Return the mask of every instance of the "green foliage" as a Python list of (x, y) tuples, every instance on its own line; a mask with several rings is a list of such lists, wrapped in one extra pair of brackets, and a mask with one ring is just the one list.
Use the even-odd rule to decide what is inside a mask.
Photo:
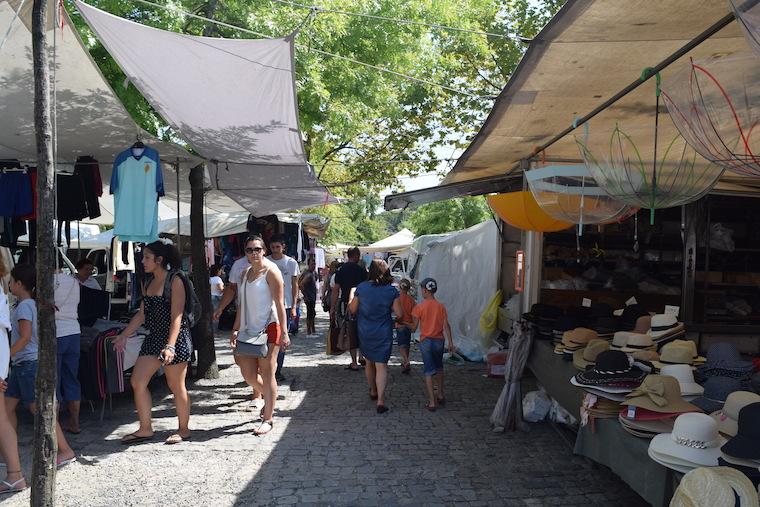
[(491, 218), (491, 212), (483, 197), (473, 197), (469, 196), (445, 201), (440, 201), (422, 205), (412, 211), (405, 220), (403, 224), (417, 235), (444, 233), (468, 228)]

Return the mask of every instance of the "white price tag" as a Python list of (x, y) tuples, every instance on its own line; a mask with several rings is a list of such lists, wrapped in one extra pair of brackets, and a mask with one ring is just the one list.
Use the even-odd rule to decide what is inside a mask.
[(664, 310), (664, 314), (669, 315), (675, 315), (677, 318), (680, 312), (680, 307), (678, 306), (666, 305)]
[(591, 300), (587, 298), (583, 298), (582, 301), (582, 306), (585, 307), (591, 307)]
[(628, 408), (626, 416), (629, 419), (635, 419), (636, 409), (636, 407), (634, 406), (629, 405)]
[(630, 297), (625, 303), (626, 306), (635, 305), (633, 304), (638, 304), (636, 298), (634, 297)]

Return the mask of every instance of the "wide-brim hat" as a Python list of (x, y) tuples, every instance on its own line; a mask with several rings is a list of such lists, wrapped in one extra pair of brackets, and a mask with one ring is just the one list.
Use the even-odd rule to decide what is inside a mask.
[(592, 387), (590, 386), (579, 384), (573, 376), (570, 380), (570, 382), (573, 386), (581, 388), (584, 391), (590, 394), (620, 403), (625, 402), (625, 395), (631, 390), (629, 389), (609, 387), (601, 385)]
[(575, 376), (577, 382), (581, 384), (594, 386), (607, 384), (613, 381), (632, 382), (634, 383), (642, 381), (647, 374), (637, 367), (632, 366), (631, 361), (624, 352), (612, 350), (608, 350), (600, 353), (597, 357), (596, 363), (593, 368), (590, 368), (583, 372), (579, 373)]
[(577, 350), (573, 352), (573, 363), (576, 368), (583, 371), (596, 363), (596, 359), (599, 353), (611, 349), (608, 341), (600, 339), (595, 339), (588, 342), (586, 347), (581, 350)]
[[(670, 507), (721, 506), (758, 506), (758, 493), (749, 479), (743, 473), (728, 467), (719, 467), (701, 467), (688, 472), (681, 480), (670, 503)], [(736, 496), (740, 501), (736, 504)]]
[(651, 317), (650, 329), (646, 332), (656, 340), (661, 339), (680, 331), (684, 329), (683, 323), (678, 322), (677, 317), (669, 314), (658, 314)]
[(673, 417), (660, 419), (648, 420), (635, 420), (627, 419), (622, 413), (618, 413), (618, 420), (622, 426), (633, 429), (640, 432), (646, 432), (652, 435), (671, 432), (673, 428), (674, 419)]
[(760, 460), (760, 402), (750, 404), (742, 408), (739, 413), (736, 435), (727, 441), (721, 450), (727, 454), (739, 458), (754, 460)]
[(710, 370), (731, 370), (745, 372), (749, 374), (755, 369), (751, 361), (743, 360), (738, 350), (733, 344), (720, 342), (711, 345), (708, 351), (705, 364), (699, 370), (707, 373)]
[(632, 353), (641, 350), (656, 350), (656, 345), (650, 335), (635, 333), (630, 333), (627, 338), (626, 345), (621, 348), (622, 352)]
[(725, 439), (719, 435), (716, 422), (709, 416), (701, 413), (685, 413), (676, 418), (672, 433), (659, 435), (652, 440), (650, 447), (661, 455), (670, 456), (688, 463), (692, 463), (696, 466), (717, 466), (721, 454), (720, 447), (725, 443)]
[(724, 435), (735, 436), (738, 430), (738, 417), (741, 409), (750, 404), (760, 402), (760, 395), (753, 392), (745, 391), (735, 391), (728, 395), (722, 408), (710, 414), (717, 422), (719, 431)]
[(631, 353), (631, 357), (636, 361), (646, 361), (652, 363), (659, 361), (660, 357), (656, 350), (639, 350)]
[(683, 399), (680, 393), (680, 387), (677, 380), (673, 377), (658, 375), (648, 375), (639, 387), (633, 390), (627, 397), (626, 404), (651, 410), (656, 412), (673, 413), (700, 412), (699, 408)]
[(611, 348), (619, 350), (626, 346), (628, 341), (629, 337), (635, 334), (635, 333), (628, 331), (618, 331), (614, 333), (613, 338), (611, 344)]
[[(685, 462), (672, 457), (660, 454), (653, 450), (650, 444), (648, 451), (648, 456), (657, 463), (663, 466), (684, 474), (688, 473), (696, 468), (694, 465)], [(689, 507), (694, 507), (693, 505)]]
[(747, 384), (738, 379), (729, 377), (709, 377), (704, 384), (704, 394), (691, 402), (698, 406), (707, 413), (711, 413), (722, 409), (726, 400), (731, 393), (744, 390)]

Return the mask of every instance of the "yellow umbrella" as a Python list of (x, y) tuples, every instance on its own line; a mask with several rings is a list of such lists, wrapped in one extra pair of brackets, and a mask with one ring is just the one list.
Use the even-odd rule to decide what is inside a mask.
[(491, 209), (506, 222), (515, 228), (539, 232), (554, 232), (573, 227), (572, 223), (557, 220), (542, 210), (529, 190), (487, 196), (487, 201)]

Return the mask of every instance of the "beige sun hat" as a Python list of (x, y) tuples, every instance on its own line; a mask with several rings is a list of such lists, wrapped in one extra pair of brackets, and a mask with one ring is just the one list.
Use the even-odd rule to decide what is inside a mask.
[(565, 351), (573, 351), (585, 347), (590, 341), (598, 338), (598, 335), (596, 331), (586, 328), (577, 328), (573, 330), (563, 333), (562, 343)]
[(742, 473), (737, 470), (727, 467), (701, 467), (688, 472), (682, 479), (670, 503), (670, 507), (704, 507), (735, 506), (735, 494), (739, 499), (739, 507), (754, 507), (758, 505), (758, 493), (749, 479)]
[(626, 331), (619, 331), (614, 333), (612, 342), (611, 347), (613, 349), (622, 349), (627, 343), (629, 337), (634, 333)]
[(695, 361), (695, 355), (696, 347), (693, 341), (686, 340), (676, 340), (666, 344), (660, 349), (660, 360), (654, 363), (655, 368), (661, 369), (668, 364), (680, 364), (693, 365)]
[(736, 436), (738, 429), (738, 419), (740, 410), (750, 404), (760, 402), (760, 395), (747, 391), (736, 391), (729, 394), (722, 409), (712, 413), (711, 415), (717, 422), (719, 431), (723, 434), (731, 437)]
[(644, 380), (640, 386), (627, 395), (624, 405), (630, 405), (661, 413), (673, 413), (702, 412), (697, 406), (687, 402), (682, 398), (681, 393), (680, 386), (677, 379), (673, 377), (660, 375), (648, 375)]
[(586, 347), (580, 350), (576, 350), (573, 354), (573, 363), (576, 368), (580, 370), (585, 370), (587, 366), (595, 364), (598, 354), (610, 349), (610, 345), (608, 341), (601, 339), (594, 339), (589, 341)]
[(631, 354), (634, 360), (652, 362), (659, 361), (660, 357), (656, 350), (639, 350)]
[(623, 352), (632, 353), (641, 350), (656, 350), (656, 345), (652, 339), (652, 337), (646, 334), (634, 333), (630, 333), (625, 344), (621, 349)]

